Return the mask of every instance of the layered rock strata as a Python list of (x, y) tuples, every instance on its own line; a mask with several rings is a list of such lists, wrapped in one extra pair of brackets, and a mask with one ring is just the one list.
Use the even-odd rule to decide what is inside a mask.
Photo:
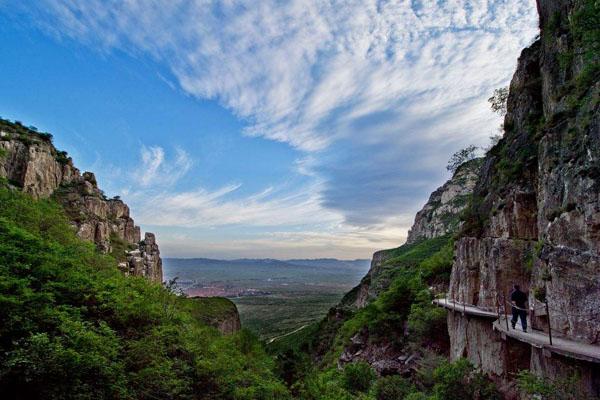
[(470, 196), (476, 184), (479, 170), (481, 163), (481, 159), (475, 159), (461, 165), (454, 174), (453, 177), (432, 193), (424, 207), (416, 214), (413, 225), (409, 231), (406, 243), (411, 244), (424, 239), (429, 239), (442, 236), (454, 232), (458, 229), (460, 222), (460, 214), (466, 207)]

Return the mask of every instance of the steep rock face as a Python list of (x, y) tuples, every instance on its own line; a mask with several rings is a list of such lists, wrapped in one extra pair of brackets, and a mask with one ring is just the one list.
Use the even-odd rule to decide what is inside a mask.
[(469, 197), (476, 185), (481, 159), (474, 159), (460, 166), (451, 179), (431, 194), (426, 204), (416, 215), (414, 223), (408, 233), (408, 237), (406, 243), (410, 244), (425, 239), (429, 239), (445, 235), (456, 231), (459, 225), (460, 218), (459, 217), (461, 211), (466, 207)]
[(217, 322), (216, 326), (219, 331), (224, 334), (233, 334), (241, 329), (241, 324), (239, 314), (236, 313), (231, 315), (224, 319)]
[(120, 262), (120, 267), (128, 274), (144, 276), (155, 282), (162, 282), (162, 263), (154, 235), (146, 233), (145, 239), (141, 241), (140, 229), (130, 216), (129, 207), (118, 198), (108, 199), (98, 187), (94, 174), (88, 171), (81, 174), (64, 152), (59, 151), (51, 144), (51, 135), (38, 133), (17, 123), (0, 120), (0, 177), (13, 187), (20, 189), (36, 198), (54, 197), (63, 206), (79, 237), (95, 243), (99, 250), (105, 253), (112, 253)]
[(95, 242), (100, 250), (107, 253), (113, 250), (113, 242), (121, 241), (128, 245), (133, 246), (140, 242), (140, 230), (129, 214), (129, 207), (119, 199), (107, 199), (98, 187), (94, 173), (86, 172), (77, 176), (68, 182), (62, 184), (54, 191), (53, 195), (63, 206), (77, 230), (78, 236), (86, 240)]
[[(599, 70), (598, 27), (600, 5), (595, 1), (539, 0), (541, 38), (522, 52), (510, 86), (504, 138), (485, 157), (480, 178), (474, 190), (474, 200), (467, 216), (462, 237), (456, 242), (455, 257), (448, 296), (459, 301), (494, 309), (498, 296), (507, 296), (512, 284), (517, 283), (528, 291), (533, 328), (547, 331), (549, 323), (554, 332), (572, 340), (600, 344), (600, 154)], [(507, 351), (489, 324), (480, 324), (469, 332), (465, 316), (453, 315), (448, 319), (452, 356), (467, 356), (484, 370), (508, 380), (514, 364), (498, 362)], [(592, 366), (567, 360), (540, 358), (540, 352), (529, 350), (531, 369), (542, 376), (564, 376), (575, 368), (583, 375), (585, 389), (594, 392), (598, 384), (584, 377), (591, 375)], [(544, 306), (533, 294), (546, 298), (551, 309), (551, 319), (539, 312)], [(478, 346), (465, 346), (466, 336), (478, 339)]]
[(22, 188), (23, 191), (37, 198), (50, 196), (63, 182), (69, 182), (79, 176), (79, 172), (72, 164), (70, 160), (60, 160), (57, 152), (50, 143), (42, 140), (32, 141), (13, 140), (11, 133), (1, 129), (0, 148), (5, 155), (0, 161), (0, 177), (5, 178), (10, 182)]

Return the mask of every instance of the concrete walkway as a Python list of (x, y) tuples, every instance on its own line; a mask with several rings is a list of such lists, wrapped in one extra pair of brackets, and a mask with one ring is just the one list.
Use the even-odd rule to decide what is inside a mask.
[[(493, 319), (493, 329), (502, 333), (504, 340), (507, 336), (541, 349), (575, 359), (596, 363), (600, 363), (600, 346), (585, 343), (572, 340), (560, 335), (553, 335), (553, 345), (549, 344), (549, 335), (544, 332), (530, 329), (526, 332), (523, 332), (519, 322), (514, 330), (510, 324), (510, 316), (503, 315), (499, 316), (494, 312), (472, 305), (468, 305), (448, 299), (435, 299), (432, 304), (463, 314), (489, 319)], [(509, 317), (507, 330), (507, 319)]]
[(448, 299), (435, 299), (432, 304), (454, 311), (466, 314), (467, 315), (472, 315), (477, 317), (494, 319), (494, 320), (498, 318), (498, 314), (494, 312), (481, 308), (472, 305), (468, 305)]
[(548, 334), (540, 331), (530, 329), (524, 333), (519, 323), (514, 330), (510, 325), (510, 320), (508, 321), (509, 327), (507, 331), (506, 316), (501, 316), (498, 320), (494, 321), (493, 328), (505, 335), (529, 344), (532, 346), (571, 358), (587, 361), (595, 363), (600, 363), (600, 346), (574, 341), (559, 335), (553, 335), (553, 344), (550, 346)]

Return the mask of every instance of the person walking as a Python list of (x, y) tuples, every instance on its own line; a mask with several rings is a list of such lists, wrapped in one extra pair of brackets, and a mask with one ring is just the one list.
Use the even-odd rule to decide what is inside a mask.
[(526, 294), (520, 290), (520, 286), (515, 283), (513, 290), (511, 294), (512, 314), (512, 319), (511, 321), (512, 327), (514, 330), (518, 319), (520, 318), (523, 332), (527, 332), (527, 315), (526, 304), (528, 299)]

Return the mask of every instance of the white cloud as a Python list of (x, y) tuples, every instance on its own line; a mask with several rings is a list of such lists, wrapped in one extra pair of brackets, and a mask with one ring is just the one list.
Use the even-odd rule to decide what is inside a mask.
[[(307, 236), (278, 234), (276, 238), (260, 238), (271, 243), (321, 243), (325, 246), (384, 244), (400, 240), (410, 222), (389, 217), (396, 215), (411, 215), (444, 178), (444, 161), (457, 149), (469, 143), (482, 144), (501, 121), (487, 110), (486, 99), (494, 88), (508, 84), (519, 52), (538, 32), (535, 0), (451, 0), (443, 1), (411, 0), (261, 0), (196, 0), (43, 0), (20, 5), (46, 30), (62, 38), (69, 37), (105, 51), (124, 50), (135, 56), (149, 55), (168, 67), (183, 91), (196, 97), (214, 99), (245, 121), (247, 134), (284, 142), (306, 153), (296, 165), (297, 173), (313, 178), (315, 184), (292, 192), (280, 190), (242, 197), (236, 184), (213, 191), (201, 188), (180, 193), (163, 190), (137, 192), (151, 207), (140, 207), (142, 222), (168, 226), (219, 226), (231, 224), (282, 226), (325, 222), (337, 228), (324, 237), (307, 228)], [(143, 148), (143, 166), (135, 177), (147, 189), (154, 183), (166, 184), (181, 178), (192, 165), (188, 155), (181, 150), (173, 163), (167, 162), (163, 148)], [(355, 239), (356, 232), (389, 235), (378, 243)]]
[(174, 160), (166, 160), (165, 152), (163, 148), (159, 146), (152, 146), (148, 147), (143, 145), (141, 149), (141, 165), (135, 169), (134, 176), (134, 184), (143, 187), (169, 185), (173, 185), (180, 179), (187, 174), (194, 163), (187, 152), (179, 148), (175, 149), (176, 155)]
[(310, 151), (324, 148), (339, 136), (354, 134), (336, 128), (358, 117), (385, 110), (396, 111), (406, 108), (423, 116), (432, 115), (461, 104), (466, 98), (486, 96), (493, 87), (505, 83), (513, 70), (516, 52), (535, 35), (536, 8), (534, 0), (458, 0), (442, 2), (395, 0), (382, 1), (370, 0), (338, 1), (315, 0), (269, 1), (212, 1), (168, 0), (159, 1), (47, 0), (36, 11), (42, 14), (45, 28), (58, 34), (70, 36), (105, 49), (120, 48), (135, 53), (147, 53), (169, 66), (184, 90), (201, 98), (214, 98), (250, 122), (247, 133), (287, 142), (301, 149)]
[(343, 219), (341, 214), (323, 209), (318, 191), (315, 187), (303, 187), (291, 192), (285, 192), (281, 189), (269, 188), (261, 192), (245, 196), (238, 193), (241, 185), (233, 184), (211, 191), (201, 188), (190, 191), (174, 193), (167, 190), (156, 192), (145, 190), (130, 193), (129, 197), (133, 203), (139, 202), (144, 204), (135, 215), (139, 223), (160, 226), (173, 226), (197, 228), (219, 227), (229, 225), (240, 225), (257, 227), (322, 224), (327, 223), (340, 223)]

